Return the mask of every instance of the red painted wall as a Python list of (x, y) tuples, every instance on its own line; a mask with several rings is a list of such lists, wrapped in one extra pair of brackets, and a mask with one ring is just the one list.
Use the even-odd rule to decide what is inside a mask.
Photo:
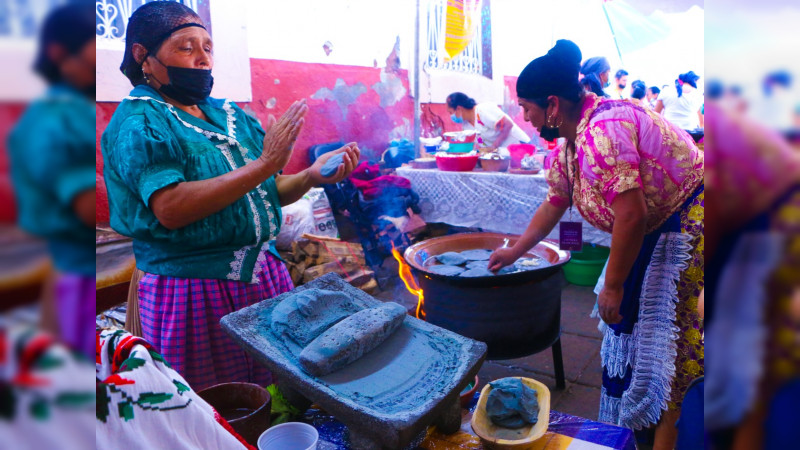
[[(305, 123), (285, 172), (291, 174), (301, 171), (309, 165), (308, 150), (312, 145), (337, 141), (358, 142), (364, 158), (377, 161), (392, 139), (410, 138), (413, 131), (413, 98), (408, 95), (408, 75), (406, 70), (382, 74), (382, 69), (376, 68), (291, 62), (276, 60), (251, 59), (253, 102), (238, 104), (245, 110), (256, 115), (265, 125), (270, 114), (279, 117), (296, 100), (306, 97), (309, 107)], [(103, 164), (100, 149), (100, 137), (116, 108), (117, 103), (99, 103), (97, 113), (97, 222), (107, 222), (109, 218), (107, 198), (102, 176)], [(384, 98), (382, 107), (381, 92), (392, 91), (392, 88), (405, 91), (399, 98)]]
[(96, 218), (97, 222), (109, 222), (109, 210), (107, 194), (103, 176), (103, 160), (101, 150), (101, 136), (119, 103), (98, 103), (96, 111)]
[[(362, 158), (377, 162), (392, 139), (413, 138), (413, 99), (409, 94), (408, 72), (404, 69), (390, 74), (379, 68), (303, 63), (275, 60), (251, 59), (251, 70), (253, 101), (239, 105), (266, 123), (270, 114), (278, 117), (296, 100), (307, 98), (309, 109), (305, 123), (285, 172), (290, 174), (298, 172), (309, 166), (308, 149), (313, 145), (336, 141), (357, 141), (362, 151)], [(100, 137), (116, 108), (117, 103), (99, 103), (97, 110), (97, 222), (107, 222), (109, 218), (107, 198), (102, 175), (103, 165), (100, 149)], [(506, 99), (501, 107), (532, 137), (536, 132), (522, 117), (521, 109), (517, 104), (515, 87), (516, 77), (505, 77)], [(444, 104), (431, 104), (432, 111), (443, 119), (445, 131), (459, 130), (460, 126), (451, 121)]]
[(382, 107), (379, 91), (389, 83), (381, 81), (382, 69), (376, 68), (291, 62), (276, 60), (251, 59), (253, 101), (248, 105), (265, 124), (270, 113), (278, 117), (296, 100), (306, 97), (309, 107), (304, 127), (299, 137), (291, 159), (284, 170), (288, 173), (295, 173), (309, 166), (308, 149), (312, 145), (337, 141), (357, 141), (365, 158), (377, 161), (393, 138), (410, 138), (413, 131), (413, 98), (408, 95), (408, 75), (406, 70), (383, 74), (384, 80), (389, 79), (404, 90), (402, 97), (396, 102), (384, 100)]

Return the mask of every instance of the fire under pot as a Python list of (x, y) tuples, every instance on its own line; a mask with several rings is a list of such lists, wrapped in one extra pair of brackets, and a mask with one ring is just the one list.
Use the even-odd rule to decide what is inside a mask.
[(507, 238), (511, 247), (520, 236), (481, 232), (456, 234), (429, 239), (409, 247), (404, 254), (405, 261), (410, 265), (424, 296), (422, 311), (426, 321), (464, 336), (484, 342), (488, 345), (487, 359), (509, 359), (532, 355), (552, 346), (558, 387), (562, 387), (564, 378), (560, 342), (561, 291), (565, 283), (562, 266), (570, 260), (570, 253), (559, 249), (557, 245), (546, 241), (541, 242), (522, 257), (527, 258), (541, 257), (542, 263), (535, 269), (502, 275), (469, 278), (465, 277), (438, 275), (427, 270), (433, 257), (446, 252), (458, 252), (477, 249), (498, 249)]

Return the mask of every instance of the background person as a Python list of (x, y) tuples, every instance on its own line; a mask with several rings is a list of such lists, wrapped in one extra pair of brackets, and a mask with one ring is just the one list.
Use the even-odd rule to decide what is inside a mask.
[(627, 87), (627, 82), (629, 73), (625, 69), (621, 69), (616, 72), (614, 79), (614, 85), (610, 87), (607, 91), (610, 98), (615, 99), (622, 100), (626, 98), (627, 96), (625, 91)]
[(652, 86), (646, 89), (646, 100), (645, 105), (651, 109), (655, 109), (655, 104), (656, 106), (658, 96), (662, 90), (655, 86)]
[(636, 80), (631, 83), (631, 101), (638, 106), (646, 106), (644, 101), (646, 94), (646, 84), (641, 80)]
[(525, 143), (530, 142), (530, 137), (505, 113), (496, 105), (491, 103), (482, 103), (478, 104), (475, 100), (460, 92), (455, 92), (448, 95), (446, 101), (447, 109), (454, 123), (461, 124), (463, 130), (477, 130), (485, 145), (496, 148), (507, 147), (512, 144)]
[(43, 328), (88, 357), (94, 354), (94, 337), (92, 333), (96, 313), (95, 252), (94, 239), (96, 179), (95, 170), (95, 15), (86, 5), (70, 4), (54, 10), (44, 22), (34, 69), (49, 85), (46, 95), (29, 106), (9, 136), (9, 151), (11, 173), (18, 207), (18, 223), (22, 229), (47, 241), (55, 269), (54, 278), (47, 283), (41, 314)]
[(601, 97), (608, 97), (603, 90), (609, 86), (610, 70), (610, 65), (606, 57), (593, 57), (586, 60), (582, 65), (580, 71), (580, 81), (588, 93), (589, 91)]
[(697, 90), (697, 81), (701, 78), (692, 71), (679, 75), (675, 82), (675, 86), (671, 88), (665, 89), (660, 93), (656, 106), (655, 111), (661, 113), (670, 122), (685, 130), (693, 130), (703, 126), (703, 116), (701, 111), (703, 104), (703, 97)]

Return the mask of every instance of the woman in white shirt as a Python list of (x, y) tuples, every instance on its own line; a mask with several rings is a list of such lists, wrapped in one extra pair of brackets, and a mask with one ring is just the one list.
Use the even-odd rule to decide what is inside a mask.
[(447, 109), (454, 123), (461, 124), (464, 130), (475, 130), (479, 132), (484, 144), (495, 148), (506, 147), (511, 144), (526, 143), (530, 142), (530, 137), (506, 114), (496, 105), (491, 103), (483, 103), (477, 104), (475, 100), (460, 92), (454, 92), (446, 98)]
[(675, 89), (664, 89), (660, 94), (656, 104), (655, 111), (663, 114), (664, 118), (669, 121), (685, 130), (692, 130), (703, 127), (703, 116), (701, 110), (704, 101), (703, 97), (697, 90), (697, 81), (700, 77), (692, 71), (680, 75), (675, 83)]

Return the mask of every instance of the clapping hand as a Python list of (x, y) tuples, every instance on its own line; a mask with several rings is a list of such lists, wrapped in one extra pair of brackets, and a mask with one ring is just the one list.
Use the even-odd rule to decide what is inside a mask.
[(270, 171), (276, 172), (284, 168), (291, 156), (293, 146), (301, 130), (304, 123), (304, 117), (308, 110), (305, 99), (302, 99), (293, 103), (285, 113), (277, 121), (272, 115), (269, 118), (263, 143), (263, 149), (260, 159), (269, 166)]

